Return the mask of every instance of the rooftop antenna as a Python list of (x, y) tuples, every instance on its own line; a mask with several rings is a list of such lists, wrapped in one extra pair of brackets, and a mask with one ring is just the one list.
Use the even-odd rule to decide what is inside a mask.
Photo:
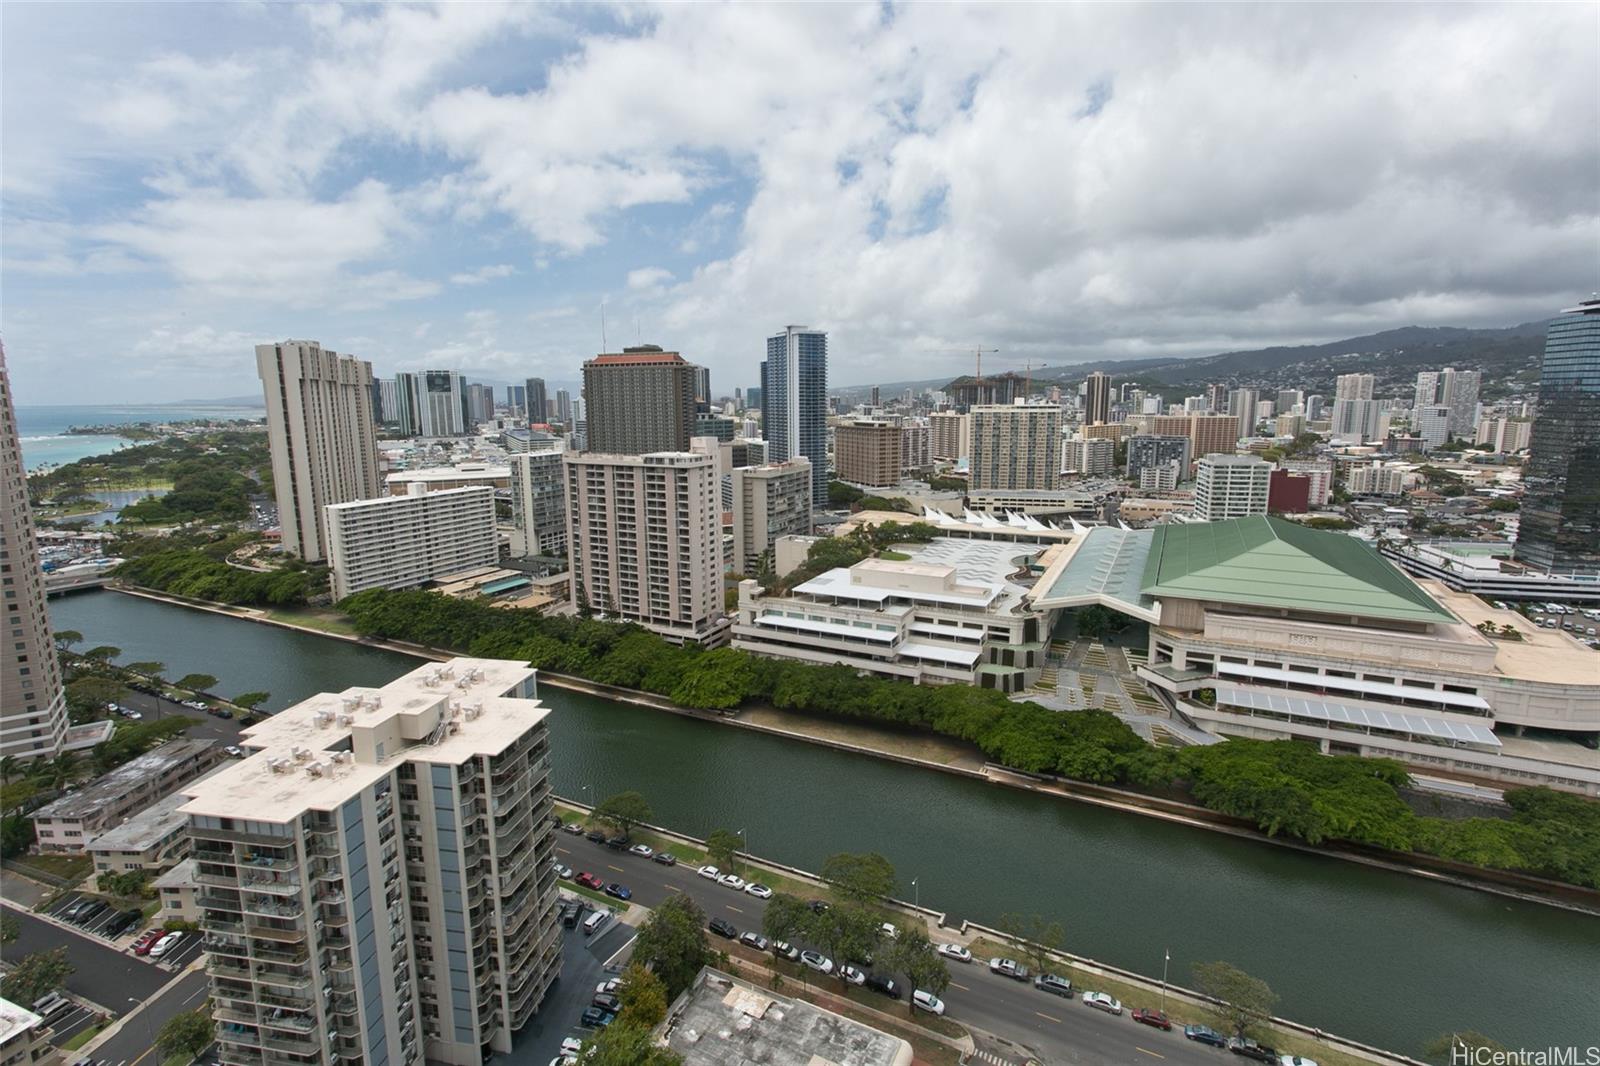
[(602, 344), (601, 349), (602, 353), (607, 352), (606, 331), (606, 324), (605, 305), (603, 301), (600, 306), (602, 322)]

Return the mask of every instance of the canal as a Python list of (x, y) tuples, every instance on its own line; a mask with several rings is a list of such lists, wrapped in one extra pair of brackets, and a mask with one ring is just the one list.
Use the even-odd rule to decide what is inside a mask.
[[(813, 870), (832, 852), (875, 850), (889, 857), (900, 874), (902, 894), (943, 912), (992, 924), (1004, 913), (1040, 914), (1063, 923), (1071, 951), (1159, 977), (1164, 950), (1171, 950), (1171, 979), (1186, 983), (1192, 962), (1225, 959), (1263, 978), (1280, 995), (1279, 1014), (1409, 1055), (1442, 1031), (1477, 1028), (1510, 1047), (1590, 1046), (1600, 1034), (1600, 920), (1133, 815), (1045, 797), (542, 686), (541, 697), (550, 706), (555, 784), (560, 795), (591, 798), (634, 787), (647, 796), (660, 823), (702, 837), (715, 827), (745, 830), (751, 851)], [(50, 601), (54, 624), (84, 633), (86, 643), (121, 647), (124, 661), (161, 660), (173, 678), (190, 671), (217, 675), (220, 695), (267, 689), (275, 710), (319, 691), (385, 683), (417, 661), (381, 650), (112, 593), (94, 592)]]

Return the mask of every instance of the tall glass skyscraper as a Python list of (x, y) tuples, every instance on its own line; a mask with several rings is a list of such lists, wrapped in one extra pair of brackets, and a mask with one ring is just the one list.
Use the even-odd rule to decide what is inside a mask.
[(1541, 372), (1538, 412), (1533, 428), (1515, 556), (1530, 566), (1555, 574), (1600, 575), (1600, 299), (1592, 299), (1564, 312), (1549, 325)]
[(800, 456), (811, 462), (814, 506), (827, 506), (828, 469), (826, 452), (827, 398), (827, 333), (800, 326), (787, 326), (785, 331), (767, 338), (767, 357), (761, 367), (761, 403), (768, 462), (779, 462)]

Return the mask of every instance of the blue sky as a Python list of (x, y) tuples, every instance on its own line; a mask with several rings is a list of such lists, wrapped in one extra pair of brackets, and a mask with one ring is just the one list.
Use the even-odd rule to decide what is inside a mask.
[(301, 336), (371, 359), (379, 375), (434, 365), (500, 380), (575, 380), (579, 363), (599, 349), (602, 304), (611, 348), (643, 339), (711, 366), (718, 391), (754, 384), (765, 333), (797, 321), (830, 330), (835, 384), (964, 373), (968, 360), (948, 349), (995, 345), (1001, 366), (1181, 354), (1335, 338), (1403, 324), (1503, 325), (1543, 317), (1600, 285), (1600, 67), (1595, 6), (1360, 6), (556, 5), (334, 6), (38, 4), (2, 6), (3, 339), (21, 403), (172, 401), (254, 392), (253, 344)]

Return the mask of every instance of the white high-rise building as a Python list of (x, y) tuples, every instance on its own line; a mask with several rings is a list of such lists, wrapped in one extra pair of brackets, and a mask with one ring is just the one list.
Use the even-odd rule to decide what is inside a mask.
[(1531, 441), (1532, 421), (1528, 419), (1500, 418), (1485, 419), (1478, 425), (1475, 439), (1476, 443), (1489, 445), (1495, 452), (1506, 453), (1519, 451), (1529, 448)]
[(494, 564), (498, 558), (494, 489), (483, 485), (429, 492), (424, 483), (411, 483), (406, 494), (331, 505), (327, 508), (330, 567), (335, 601), (370, 588), (402, 588), (418, 586), (447, 575)]
[(1345, 473), (1345, 488), (1352, 495), (1369, 495), (1398, 496), (1404, 491), (1404, 471), (1396, 467), (1386, 466), (1378, 462), (1374, 462), (1370, 465), (1352, 467)]
[(1318, 507), (1325, 506), (1331, 501), (1333, 478), (1332, 463), (1320, 460), (1296, 459), (1286, 459), (1279, 463), (1280, 468), (1308, 478), (1310, 482), (1308, 493), (1308, 504)]
[(566, 521), (565, 512), (566, 488), (562, 448), (525, 453), (510, 457), (513, 528), (511, 551), (514, 556), (554, 556), (566, 554)]
[(930, 427), (927, 422), (919, 419), (905, 419), (900, 422), (902, 470), (907, 473), (924, 470), (932, 466)]
[(1250, 388), (1232, 389), (1228, 395), (1228, 413), (1237, 416), (1240, 420), (1241, 433), (1245, 436), (1253, 436), (1254, 427), (1258, 414), (1259, 390)]
[(458, 658), (422, 666), (385, 686), (319, 694), (243, 730), (244, 759), (183, 788), (190, 837), (220, 1062), (227, 1066), (265, 1066), (270, 1063), (481, 1066), (491, 1052), (507, 1055), (560, 971), (561, 939), (556, 919), (547, 712), (536, 699), (535, 672), (520, 662)]
[(1194, 510), (1196, 517), (1208, 521), (1267, 514), (1271, 465), (1258, 457), (1238, 455), (1209, 455), (1201, 458), (1197, 465)]
[(574, 602), (610, 617), (638, 623), (669, 639), (713, 645), (726, 640), (728, 621), (723, 611), (722, 580), (724, 565), (721, 534), (718, 458), (714, 451), (654, 453), (636, 456), (567, 452), (565, 460), (568, 553), (572, 569)]
[(291, 341), (256, 346), (257, 369), (263, 383), (273, 477), (283, 549), (310, 562), (327, 557), (326, 506), (374, 497), (382, 493), (372, 402), (373, 377), (370, 363), (323, 348), (315, 341)]
[(1379, 401), (1371, 399), (1340, 398), (1334, 401), (1331, 422), (1331, 434), (1335, 438), (1358, 443), (1378, 439), (1380, 435), (1380, 414)]
[(1113, 474), (1115, 470), (1116, 441), (1108, 437), (1074, 437), (1064, 442), (1062, 456), (1062, 472), (1082, 476), (1101, 476)]
[(1374, 398), (1375, 374), (1347, 374), (1337, 376), (1335, 399), (1370, 400)]
[(6, 576), (0, 594), (8, 636), (0, 653), (0, 756), (25, 760), (52, 757), (59, 752), (68, 723), (62, 679), (47, 612), (46, 597), (3, 346), (0, 346), (0, 563)]
[(1422, 439), (1424, 451), (1431, 451), (1443, 446), (1449, 437), (1452, 413), (1450, 407), (1440, 404), (1431, 404), (1416, 408), (1413, 413), (1413, 432)]
[(445, 370), (427, 370), (416, 375), (419, 434), (424, 437), (462, 436), (468, 434), (466, 384), (458, 372)]
[(1167, 460), (1162, 462), (1147, 464), (1141, 467), (1138, 472), (1139, 487), (1141, 491), (1174, 492), (1182, 478), (1182, 465), (1176, 460)]
[(1445, 405), (1450, 410), (1448, 430), (1451, 435), (1464, 437), (1471, 432), (1475, 423), (1481, 383), (1481, 371), (1457, 371), (1451, 367), (1437, 372), (1419, 372), (1416, 381), (1414, 400), (1414, 409)]
[(733, 567), (746, 575), (756, 574), (765, 553), (771, 550), (779, 537), (791, 535), (808, 536), (812, 530), (811, 474), (809, 463), (803, 459), (795, 459), (775, 464), (735, 468), (730, 472), (733, 519)]

